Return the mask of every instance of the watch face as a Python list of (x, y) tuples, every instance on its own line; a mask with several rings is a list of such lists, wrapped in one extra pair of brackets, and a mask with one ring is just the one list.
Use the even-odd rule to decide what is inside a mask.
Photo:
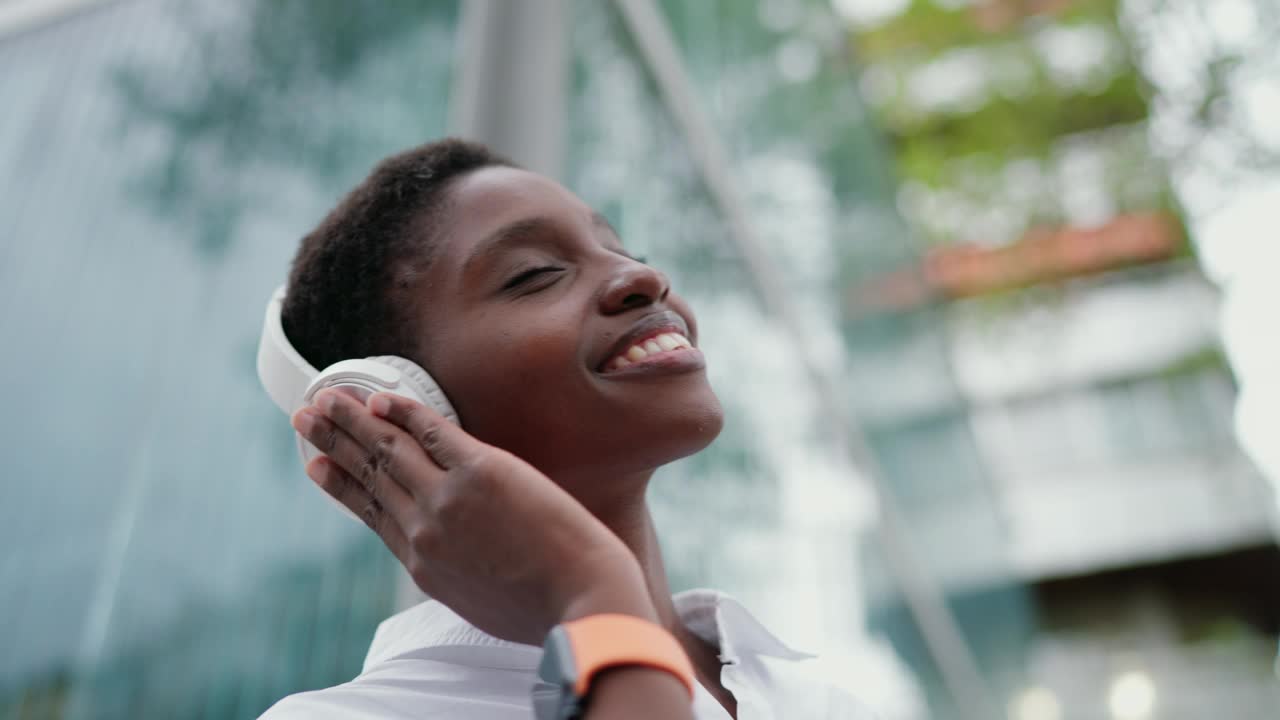
[(581, 717), (586, 708), (573, 693), (571, 688), (540, 681), (534, 685), (532, 692), (533, 706), (536, 720), (573, 720)]
[(565, 687), (543, 681), (539, 681), (533, 686), (532, 695), (534, 712), (536, 720), (559, 720), (559, 709)]
[(537, 720), (567, 720), (580, 717), (583, 706), (573, 689), (577, 678), (577, 671), (568, 637), (562, 626), (557, 626), (548, 633), (538, 671), (539, 680), (532, 689), (533, 704)]

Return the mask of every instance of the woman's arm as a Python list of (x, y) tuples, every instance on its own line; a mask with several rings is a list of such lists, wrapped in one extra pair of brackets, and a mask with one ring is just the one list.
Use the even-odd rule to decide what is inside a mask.
[[(585, 720), (651, 720), (655, 718), (679, 720), (694, 720), (688, 689), (674, 674), (644, 666), (623, 666), (606, 669), (597, 674), (592, 682)], [(633, 580), (622, 577), (612, 581), (601, 580), (585, 595), (575, 600), (560, 621), (566, 622), (598, 614), (620, 613), (633, 615), (657, 623), (658, 619), (636, 564), (635, 577), (640, 579), (639, 587)]]
[(664, 719), (693, 720), (694, 717), (687, 688), (674, 676), (663, 671), (639, 666), (627, 666), (604, 671), (594, 682), (587, 711), (584, 716), (585, 720), (652, 720), (656, 718)]
[[(638, 562), (619, 538), (554, 482), (518, 457), (477, 440), (427, 407), (391, 394), (370, 395), (367, 405), (342, 392), (329, 390), (318, 393), (315, 405), (294, 414), (294, 427), (324, 454), (306, 467), (310, 478), (367, 522), (407, 569), (418, 586), (484, 632), (510, 641), (540, 645), (551, 628), (560, 623), (600, 613), (627, 614), (659, 622)], [(602, 672), (594, 683), (586, 717), (590, 720), (623, 720), (631, 717), (693, 719), (687, 688), (671, 673), (626, 665)]]

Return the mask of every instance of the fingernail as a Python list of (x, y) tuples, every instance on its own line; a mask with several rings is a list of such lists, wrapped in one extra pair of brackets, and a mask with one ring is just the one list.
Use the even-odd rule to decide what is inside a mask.
[(305, 436), (309, 433), (315, 422), (315, 419), (310, 411), (304, 409), (295, 414), (293, 421), (293, 425), (297, 432)]
[(371, 396), (369, 403), (369, 408), (372, 413), (379, 416), (384, 416), (389, 412), (391, 404), (389, 399), (383, 396)]
[(327, 461), (326, 456), (320, 455), (309, 462), (305, 465), (304, 470), (308, 477), (318, 485), (322, 485), (325, 477), (323, 472), (324, 466)]

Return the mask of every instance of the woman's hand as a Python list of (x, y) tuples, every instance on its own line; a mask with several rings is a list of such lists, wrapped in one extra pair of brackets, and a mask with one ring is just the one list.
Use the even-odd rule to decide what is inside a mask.
[(325, 455), (309, 462), (306, 472), (319, 486), (365, 520), (399, 559), (421, 589), (488, 634), (512, 641), (539, 645), (552, 626), (564, 621), (599, 612), (620, 612), (658, 620), (638, 563), (623, 542), (565, 491), (532, 466), (512, 454), (479, 441), (426, 406), (392, 394), (373, 393), (364, 404), (342, 391), (326, 390), (316, 395), (316, 404), (293, 415), (293, 426)]

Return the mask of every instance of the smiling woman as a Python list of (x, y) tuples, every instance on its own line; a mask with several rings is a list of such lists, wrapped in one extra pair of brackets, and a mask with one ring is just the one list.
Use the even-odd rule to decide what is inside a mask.
[(511, 165), (479, 145), (447, 139), (407, 151), (383, 162), (301, 243), (283, 305), (281, 326), (302, 357), (317, 369), (342, 359), (394, 357), (397, 370), (429, 373), (448, 396), (462, 428), (420, 403), (386, 392), (349, 394), (333, 388), (283, 401), (300, 436), (324, 453), (305, 468), (315, 482), (373, 529), (431, 599), (383, 623), (360, 676), (343, 686), (289, 697), (267, 712), (268, 718), (413, 717), (436, 713), (476, 718), (555, 717), (775, 717), (852, 717), (857, 708), (849, 693), (825, 681), (809, 655), (786, 648), (726, 595), (704, 590), (671, 595), (645, 493), (656, 468), (704, 449), (720, 433), (724, 413), (707, 379), (694, 314), (663, 273), (625, 253), (617, 234), (601, 216), (556, 182)]
[[(696, 342), (696, 320), (661, 272), (627, 257), (617, 236), (595, 222), (592, 210), (561, 186), (536, 174), (509, 167), (485, 167), (460, 177), (450, 186), (447, 210), (438, 221), (448, 226), (434, 250), (434, 258), (407, 297), (405, 307), (419, 333), (417, 359), (450, 394), (466, 428), (473, 436), (515, 453), (575, 493), (613, 495), (616, 487), (639, 479), (625, 479), (702, 449), (716, 436), (721, 424), (720, 406), (703, 373), (672, 377), (643, 386), (617, 383), (596, 372), (622, 338), (661, 328), (647, 326), (659, 312), (668, 326), (675, 321)], [(527, 267), (558, 267), (558, 271), (541, 273), (513, 289), (503, 289)], [(543, 232), (512, 236), (504, 228), (525, 226), (530, 218), (540, 218)], [(467, 264), (480, 242), (503, 249), (480, 254), (481, 261)], [(617, 478), (601, 488), (601, 472)], [(509, 243), (493, 242), (495, 236), (513, 238)]]

